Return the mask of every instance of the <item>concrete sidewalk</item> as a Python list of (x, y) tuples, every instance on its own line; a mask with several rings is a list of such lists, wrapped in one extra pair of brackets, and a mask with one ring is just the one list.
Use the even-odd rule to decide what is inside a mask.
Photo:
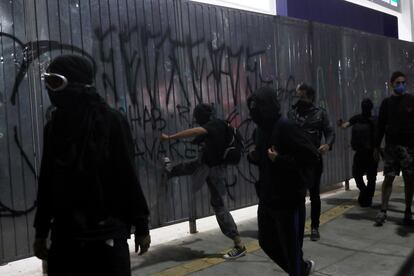
[[(395, 274), (414, 247), (414, 227), (406, 227), (401, 225), (404, 208), (404, 192), (402, 180), (398, 178), (395, 183), (388, 214), (389, 219), (383, 227), (374, 227), (374, 218), (379, 210), (380, 196), (380, 184), (378, 186), (373, 208), (362, 208), (357, 206), (356, 199), (358, 192), (355, 185), (351, 185), (351, 191), (338, 190), (324, 195), (322, 200), (321, 233), (321, 240), (317, 242), (311, 242), (306, 234), (304, 246), (305, 257), (315, 260), (317, 272), (313, 275), (328, 275), (337, 276), (346, 275), (359, 276), (380, 275), (386, 276)], [(188, 234), (188, 223), (183, 223), (151, 231), (153, 245), (148, 253), (142, 256), (132, 253), (131, 258), (133, 275), (175, 275), (244, 275), (249, 276), (264, 275), (286, 275), (279, 267), (270, 260), (258, 246), (257, 237), (256, 206), (233, 212), (241, 234), (248, 247), (248, 254), (244, 257), (231, 261), (226, 261), (221, 258), (222, 254), (232, 247), (232, 242), (223, 235), (220, 231), (214, 217), (197, 220), (199, 233), (192, 235)], [(0, 275), (15, 276), (42, 276), (40, 262), (35, 258), (29, 258), (0, 268)], [(309, 215), (309, 203), (307, 207)]]
[[(399, 178), (394, 185), (394, 189), (388, 214), (389, 218), (388, 222), (382, 227), (373, 226), (375, 217), (379, 209), (380, 198), (378, 191), (373, 208), (362, 208), (358, 206), (355, 199), (358, 194), (356, 189), (347, 192), (339, 191), (323, 199), (323, 213), (321, 220), (323, 224), (320, 229), (322, 239), (318, 242), (310, 242), (308, 234), (305, 239), (304, 246), (305, 257), (315, 260), (317, 272), (313, 275), (360, 275), (364, 276), (373, 275), (394, 275), (410, 253), (414, 246), (414, 227), (406, 227), (401, 225), (404, 207), (404, 191), (402, 182)], [(199, 233), (186, 238), (153, 247), (149, 253), (141, 257), (132, 255), (133, 275), (244, 275), (248, 276), (259, 275), (287, 275), (264, 254), (257, 245), (257, 225), (255, 217), (238, 224), (239, 229), (249, 248), (249, 252), (246, 256), (233, 261), (224, 261), (220, 255), (232, 246), (231, 241), (224, 237), (219, 230), (215, 230)]]

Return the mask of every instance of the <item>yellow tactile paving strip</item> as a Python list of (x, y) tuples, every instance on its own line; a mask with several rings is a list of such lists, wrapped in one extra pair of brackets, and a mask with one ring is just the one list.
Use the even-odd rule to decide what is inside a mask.
[[(180, 265), (176, 266), (151, 275), (153, 276), (182, 276), (186, 275), (217, 265), (226, 261), (225, 259), (216, 257), (211, 258), (203, 258), (199, 259)], [(325, 224), (334, 219), (340, 216), (355, 206), (355, 202), (351, 201), (344, 203), (332, 208), (327, 211), (322, 213), (320, 219), (320, 225)], [(248, 253), (254, 252), (260, 249), (259, 242), (256, 240), (249, 242), (245, 245)], [(305, 224), (305, 233), (310, 231), (310, 219), (308, 219)], [(219, 253), (225, 254), (229, 249)]]

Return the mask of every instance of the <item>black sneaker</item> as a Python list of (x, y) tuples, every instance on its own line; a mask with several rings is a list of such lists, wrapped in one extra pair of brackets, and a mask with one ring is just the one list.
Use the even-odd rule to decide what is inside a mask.
[(318, 228), (313, 228), (311, 229), (311, 233), (310, 237), (311, 241), (318, 241), (320, 238), (320, 236)]
[(312, 260), (307, 260), (305, 261), (306, 265), (305, 275), (310, 275), (315, 272), (315, 262)]
[(244, 246), (242, 247), (235, 247), (233, 248), (224, 255), (223, 258), (228, 259), (235, 259), (246, 255), (247, 251), (246, 247)]

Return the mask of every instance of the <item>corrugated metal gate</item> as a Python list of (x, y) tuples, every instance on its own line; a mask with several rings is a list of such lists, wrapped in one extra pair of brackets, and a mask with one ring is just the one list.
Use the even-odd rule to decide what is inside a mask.
[[(190, 193), (188, 179), (181, 179), (167, 185), (160, 180), (160, 160), (165, 154), (177, 161), (197, 156), (197, 149), (185, 141), (161, 143), (158, 138), (161, 132), (171, 132), (191, 126), (191, 109), (201, 101), (215, 103), (219, 115), (231, 119), (248, 142), (254, 126), (249, 122), (245, 102), (248, 95), (259, 86), (270, 85), (277, 89), (285, 111), (293, 103), (293, 93), (297, 83), (303, 81), (312, 83), (319, 92), (318, 102), (328, 109), (332, 122), (359, 112), (359, 101), (369, 95), (378, 107), (387, 90), (386, 82), (392, 69), (404, 70), (411, 80), (414, 76), (413, 66), (414, 50), (413, 44), (330, 26), (177, 0), (87, 0), (9, 0), (0, 3), (0, 263), (25, 257), (31, 254), (33, 209), (36, 192), (36, 177), (39, 168), (43, 126), (50, 110), (47, 96), (40, 77), (52, 58), (63, 53), (73, 52), (87, 55), (97, 65), (96, 85), (108, 103), (126, 113), (133, 129), (138, 172), (151, 209), (151, 223), (153, 228), (189, 219), (189, 196), (194, 196), (196, 218), (212, 214), (207, 188), (194, 195)], [(238, 167), (229, 169), (228, 180), (230, 193), (235, 199), (228, 202), (232, 209), (256, 204), (254, 186), (256, 170), (244, 161)], [(326, 159), (326, 171), (323, 181), (325, 187), (349, 178), (351, 155), (347, 132), (338, 131), (336, 146)]]

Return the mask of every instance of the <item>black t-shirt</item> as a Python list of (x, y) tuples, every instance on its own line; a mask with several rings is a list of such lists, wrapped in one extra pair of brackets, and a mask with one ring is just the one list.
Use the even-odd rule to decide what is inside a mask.
[(379, 147), (381, 143), (382, 139), (385, 133), (385, 143), (388, 145), (393, 145), (414, 146), (414, 95), (406, 94), (401, 96), (391, 96), (383, 100), (381, 105), (379, 114), (378, 133), (376, 142), (376, 146)]
[(350, 118), (349, 123), (353, 127), (352, 132), (351, 144), (354, 150), (373, 149), (375, 141), (376, 126), (377, 122), (377, 118), (372, 116), (367, 117), (361, 114), (357, 114)]
[(350, 118), (349, 122), (351, 126), (352, 126), (358, 123), (364, 124), (368, 124), (375, 123), (377, 119), (376, 117), (370, 116), (372, 117), (367, 117), (361, 114), (357, 114)]
[(202, 161), (211, 167), (216, 166), (222, 164), (224, 151), (226, 147), (227, 131), (227, 125), (225, 121), (218, 119), (212, 119), (207, 123), (201, 126), (208, 131), (205, 137), (202, 152)]

